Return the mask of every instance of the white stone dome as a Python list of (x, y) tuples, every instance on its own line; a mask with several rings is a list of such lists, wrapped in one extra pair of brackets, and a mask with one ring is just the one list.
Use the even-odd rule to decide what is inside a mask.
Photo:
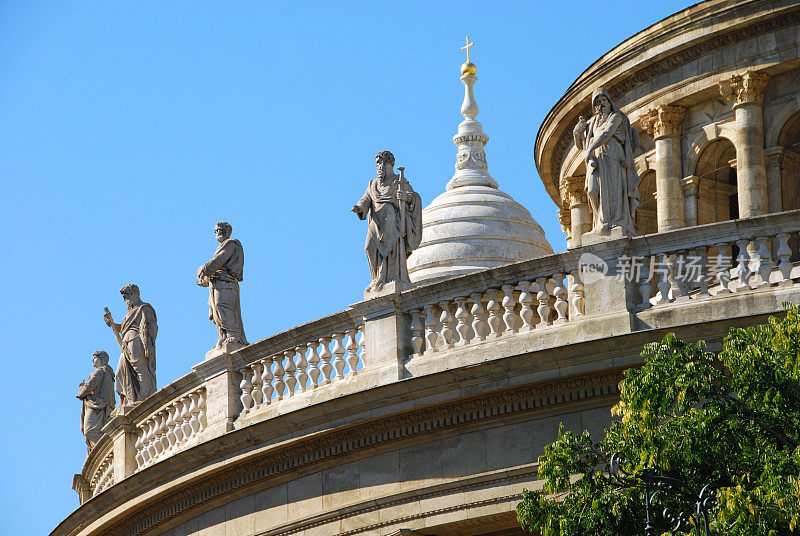
[(422, 242), (408, 259), (409, 276), (412, 282), (428, 282), (553, 253), (541, 227), (526, 209), (509, 195), (491, 186), (460, 186), (445, 192), (437, 197), (422, 213), (423, 225)]
[(473, 64), (472, 69), (460, 78), (465, 86), (465, 96), (461, 109), (464, 118), (453, 140), (458, 148), (454, 175), (447, 185), (445, 192), (437, 197), (422, 213), (423, 230), (421, 244), (410, 256), (407, 263), (410, 280), (414, 283), (429, 282), (553, 253), (541, 227), (526, 209), (507, 194), (499, 190), (497, 182), (490, 176), (484, 150), (488, 137), (477, 120), (478, 108), (472, 88), (477, 79)]

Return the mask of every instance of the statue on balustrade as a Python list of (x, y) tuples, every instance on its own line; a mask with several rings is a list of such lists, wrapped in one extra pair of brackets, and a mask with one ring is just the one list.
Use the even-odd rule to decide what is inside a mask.
[(206, 359), (234, 351), (248, 344), (244, 332), (241, 312), (239, 283), (243, 280), (244, 253), (242, 245), (238, 240), (231, 238), (232, 226), (226, 222), (218, 222), (213, 230), (219, 245), (211, 260), (199, 267), (197, 274), (197, 285), (209, 288), (209, 319), (217, 326), (218, 334), (217, 344), (206, 354)]
[(156, 313), (151, 305), (141, 300), (139, 288), (134, 284), (127, 284), (119, 290), (128, 308), (122, 323), (115, 323), (109, 310), (105, 309), (104, 320), (114, 333), (121, 350), (120, 358), (116, 373), (116, 390), (120, 397), (120, 406), (135, 406), (156, 392), (156, 361), (155, 340), (158, 332)]
[(619, 236), (634, 236), (635, 213), (639, 203), (638, 185), (640, 181), (634, 164), (633, 153), (639, 141), (639, 134), (630, 124), (628, 117), (614, 106), (607, 91), (601, 88), (594, 91), (592, 97), (592, 107), (594, 114), (588, 122), (581, 116), (573, 132), (574, 140), (577, 147), (583, 150), (586, 167), (586, 190), (593, 215), (594, 224), (591, 233), (595, 235), (607, 236), (613, 234)]
[(406, 264), (408, 256), (420, 245), (422, 233), (421, 198), (411, 187), (404, 175), (404, 168), (399, 166), (400, 175), (395, 174), (393, 169), (395, 158), (390, 151), (382, 151), (376, 155), (377, 178), (371, 180), (364, 195), (352, 209), (361, 220), (369, 219), (365, 248), (368, 259), (371, 276), (371, 283), (365, 290), (365, 297), (371, 293), (378, 293), (384, 290), (400, 290), (411, 286)]
[(98, 351), (93, 354), (93, 364), (95, 368), (87, 380), (81, 382), (76, 397), (82, 401), (81, 430), (86, 439), (87, 448), (91, 449), (102, 437), (102, 428), (108, 421), (115, 405), (114, 388), (114, 372), (108, 364), (109, 356), (105, 351)]

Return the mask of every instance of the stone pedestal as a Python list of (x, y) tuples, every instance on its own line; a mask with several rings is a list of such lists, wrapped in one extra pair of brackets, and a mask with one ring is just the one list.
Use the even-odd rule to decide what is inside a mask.
[(736, 149), (739, 214), (740, 218), (748, 218), (766, 214), (769, 206), (766, 171), (763, 144), (763, 125), (762, 102), (768, 79), (767, 75), (752, 71), (748, 71), (742, 75), (737, 75), (726, 81), (720, 83), (720, 90), (723, 96), (733, 102), (737, 132)]
[(393, 311), (389, 312), (384, 311), (376, 313), (366, 312), (364, 318), (364, 331), (365, 345), (369, 350), (364, 365), (372, 373), (376, 373), (380, 378), (384, 378), (387, 382), (396, 381), (402, 377), (403, 359), (413, 353), (410, 341), (410, 318), (402, 312), (399, 302), (399, 293), (395, 300), (395, 306)]
[(598, 234), (591, 232), (584, 233), (581, 237), (581, 245), (584, 246), (591, 245), (624, 238), (629, 238), (630, 236), (622, 227), (613, 227), (607, 235)]
[(233, 423), (242, 410), (242, 404), (240, 398), (239, 382), (242, 376), (233, 369), (232, 358), (230, 354), (223, 354), (193, 367), (196, 372), (200, 377), (207, 378), (205, 382), (206, 392), (206, 414), (207, 424), (205, 433), (212, 437), (219, 436), (234, 429)]
[(678, 106), (662, 105), (649, 111), (649, 115), (643, 119), (643, 124), (649, 133), (654, 136), (655, 144), (655, 157), (658, 232), (663, 232), (684, 227), (686, 224), (684, 212), (684, 196), (681, 182), (682, 174), (681, 146), (680, 142), (681, 126), (685, 113), (685, 108)]
[(390, 281), (384, 285), (382, 289), (378, 291), (372, 290), (364, 292), (364, 299), (368, 300), (384, 296), (395, 294), (409, 289), (413, 287), (413, 284), (409, 282), (397, 281)]

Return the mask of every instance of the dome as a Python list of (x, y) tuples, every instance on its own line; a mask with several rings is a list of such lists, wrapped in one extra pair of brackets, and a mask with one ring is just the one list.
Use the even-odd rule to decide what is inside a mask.
[(509, 195), (499, 190), (497, 182), (489, 175), (484, 148), (489, 139), (475, 118), (479, 110), (472, 91), (476, 79), (474, 65), (460, 77), (465, 86), (465, 97), (460, 111), (464, 117), (453, 140), (458, 148), (454, 175), (447, 185), (445, 192), (437, 197), (422, 213), (423, 230), (421, 244), (407, 260), (408, 272), (412, 283), (429, 282), (554, 253), (541, 227), (526, 209)]
[(409, 278), (415, 283), (441, 279), (553, 253), (541, 227), (526, 209), (509, 195), (495, 188), (487, 186), (462, 186), (447, 191), (437, 197), (422, 213), (423, 225), (422, 242), (408, 259)]

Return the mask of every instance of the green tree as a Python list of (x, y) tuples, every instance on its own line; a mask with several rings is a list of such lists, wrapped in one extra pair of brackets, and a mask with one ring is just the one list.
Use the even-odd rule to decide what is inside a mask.
[[(607, 471), (611, 457), (615, 452), (624, 459), (620, 468), (634, 476), (649, 468), (661, 475), (684, 480), (697, 492), (709, 483), (716, 491), (716, 504), (711, 508), (710, 533), (729, 536), (774, 536), (799, 533), (800, 495), (800, 307), (788, 306), (784, 318), (770, 318), (768, 324), (730, 331), (719, 354), (708, 351), (704, 342), (686, 343), (669, 334), (660, 342), (643, 347), (644, 366), (628, 370), (620, 386), (620, 401), (611, 412), (621, 418), (613, 422), (599, 442), (594, 443), (588, 432), (574, 433), (560, 429), (557, 440), (546, 448), (540, 459), (539, 477), (545, 482), (542, 493), (525, 490), (517, 509), (518, 520), (526, 530), (546, 536), (643, 535), (645, 523), (645, 492), (639, 480), (630, 478), (621, 482)], [(693, 511), (693, 502), (660, 492), (654, 502), (657, 521), (664, 507), (674, 511)], [(683, 535), (698, 534), (698, 528), (690, 525), (684, 530), (668, 534)], [(673, 529), (662, 524), (659, 533)]]

